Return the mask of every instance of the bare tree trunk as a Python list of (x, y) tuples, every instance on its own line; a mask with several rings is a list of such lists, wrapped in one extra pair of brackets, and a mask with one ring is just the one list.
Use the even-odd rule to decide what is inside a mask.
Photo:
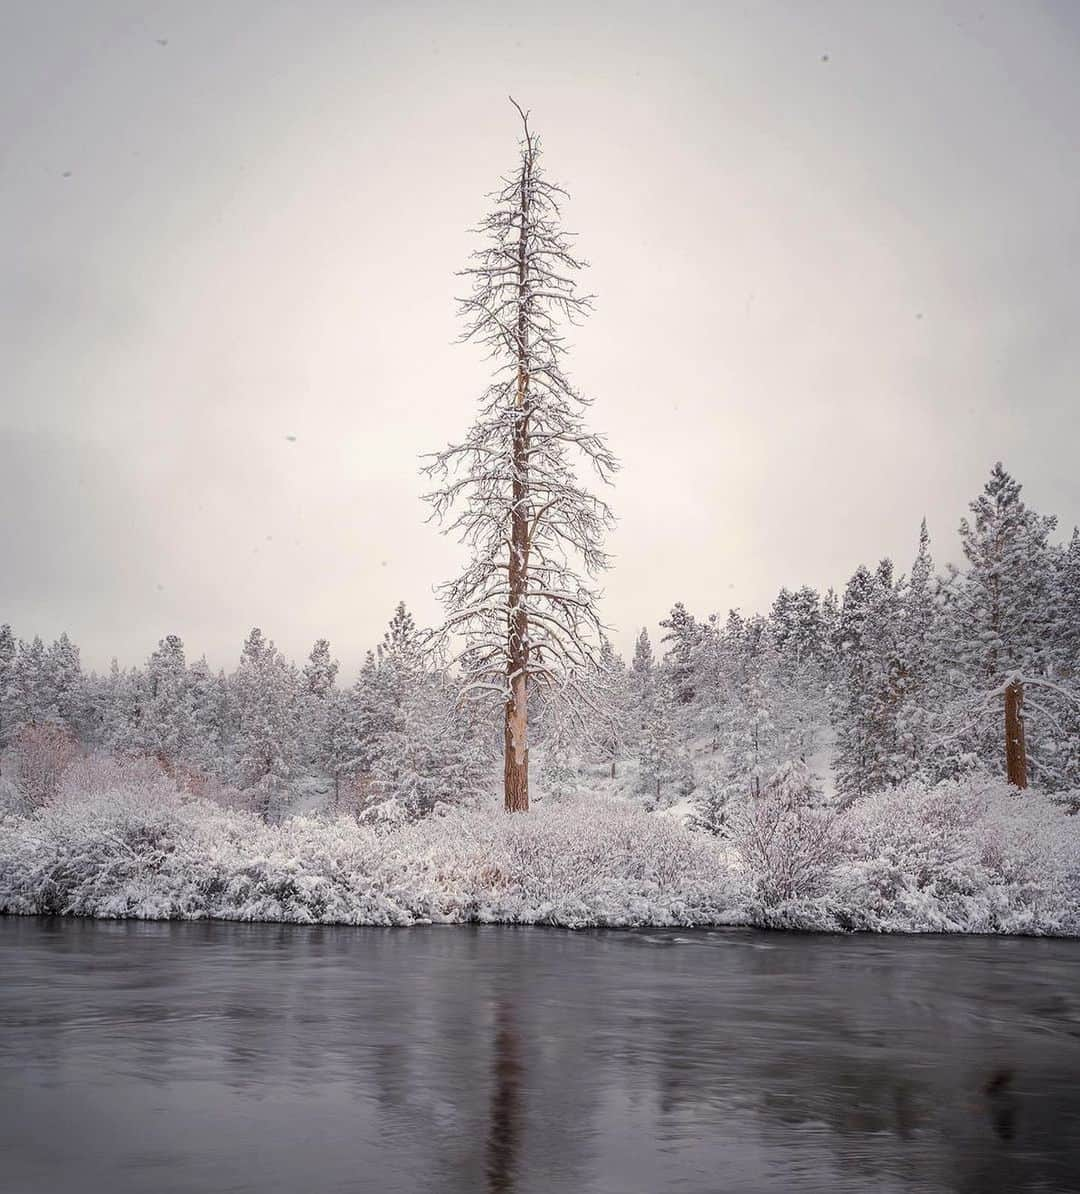
[(527, 150), (521, 169), (519, 202), (517, 351), (518, 363), (512, 455), (513, 473), (509, 563), (508, 683), (510, 690), (506, 711), (504, 787), (505, 810), (509, 812), (527, 811), (529, 807), (528, 778), (528, 693), (527, 672), (529, 660), (528, 620), (525, 602), (528, 587), (529, 413), (527, 406), (529, 380), (528, 317), (527, 307), (530, 284), (527, 245), (528, 206), (532, 156), (526, 124)]
[(1005, 713), (1006, 767), (1008, 783), (1020, 789), (1026, 789), (1028, 785), (1025, 735), (1023, 713), (1024, 687), (1022, 681), (1014, 680), (1005, 689)]
[(528, 774), (528, 746), (521, 743), (526, 742), (527, 726), (527, 704), (525, 679), (522, 675), (514, 681), (512, 693), (506, 708), (504, 787), (504, 805), (507, 812), (529, 811)]

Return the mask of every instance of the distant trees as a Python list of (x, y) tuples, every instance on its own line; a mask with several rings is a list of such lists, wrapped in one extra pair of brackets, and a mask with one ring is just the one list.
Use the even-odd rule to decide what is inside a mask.
[[(594, 662), (588, 674), (552, 658), (538, 574), (530, 579), (529, 608), (540, 611), (528, 641), (543, 648), (534, 663), (550, 681), (533, 692), (533, 726), (543, 743), (543, 790), (549, 798), (590, 791), (585, 763), (615, 779), (650, 805), (666, 805), (692, 793), (697, 824), (730, 835), (749, 801), (790, 788), (783, 776), (802, 775), (821, 799), (843, 805), (880, 791), (955, 778), (973, 771), (1006, 775), (1017, 789), (1030, 784), (1080, 808), (1080, 532), (1055, 543), (1055, 520), (1028, 508), (1019, 484), (998, 464), (960, 527), (966, 567), (936, 572), (925, 521), (910, 571), (898, 576), (890, 560), (856, 569), (840, 597), (809, 588), (781, 589), (767, 614), (697, 617), (679, 602), (664, 621), (665, 658), (657, 663), (647, 629), (640, 630), (628, 668), (606, 636), (582, 645)], [(297, 806), (350, 812), (378, 824), (420, 817), (488, 790), (497, 747), (506, 760), (505, 724), (498, 744), (480, 706), (456, 699), (477, 677), (467, 670), (480, 637), (465, 638), (466, 671), (445, 664), (403, 603), (398, 604), (377, 647), (368, 653), (354, 682), (343, 687), (328, 640), (317, 639), (301, 669), (288, 662), (260, 629), (251, 630), (233, 672), (213, 671), (203, 658), (190, 665), (180, 636), (166, 634), (142, 666), (87, 674), (70, 637), (19, 639), (8, 625), (0, 625), (0, 732), (4, 785), (15, 784), (29, 804), (51, 800), (74, 750), (99, 747), (125, 759), (151, 759), (191, 793), (233, 791), (268, 817)], [(506, 675), (496, 670), (489, 682), (506, 699)]]
[(448, 616), (442, 631), (465, 640), (457, 659), (465, 694), (494, 693), (504, 706), (504, 802), (508, 812), (528, 809), (529, 697), (535, 685), (575, 691), (568, 704), (582, 717), (591, 703), (583, 679), (595, 675), (601, 629), (595, 592), (585, 581), (608, 565), (601, 543), (612, 518), (605, 502), (581, 486), (574, 465), (581, 460), (606, 481), (617, 463), (601, 437), (587, 430), (582, 415), (587, 402), (563, 372), (566, 346), (559, 326), (585, 315), (591, 300), (577, 291), (574, 276), (583, 264), (559, 224), (565, 191), (547, 179), (540, 164), (541, 144), (521, 109), (522, 130), (517, 163), (480, 226), (487, 242), (463, 273), (472, 288), (460, 305), (467, 324), (464, 337), (485, 345), (495, 363), (493, 380), (481, 399), (479, 416), (463, 440), (437, 453), (426, 468), (438, 487), (428, 496), (435, 515), (470, 548), (471, 558), (463, 573), (443, 587)]

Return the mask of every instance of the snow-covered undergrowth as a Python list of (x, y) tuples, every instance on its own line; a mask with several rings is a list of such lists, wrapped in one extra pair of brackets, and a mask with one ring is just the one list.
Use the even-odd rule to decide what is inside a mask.
[(1018, 795), (996, 780), (970, 780), (929, 790), (905, 789), (867, 799), (844, 813), (805, 809), (790, 800), (754, 805), (723, 840), (618, 801), (580, 798), (510, 818), (495, 808), (455, 809), (415, 824), (377, 832), (346, 819), (291, 818), (274, 827), (246, 812), (187, 797), (162, 778), (114, 775), (105, 790), (87, 780), (42, 810), (0, 814), (0, 912), (151, 918), (206, 918), (385, 925), (474, 921), (589, 926), (744, 924), (824, 930), (999, 932), (1080, 935), (1080, 817), (1070, 817), (1039, 795)]

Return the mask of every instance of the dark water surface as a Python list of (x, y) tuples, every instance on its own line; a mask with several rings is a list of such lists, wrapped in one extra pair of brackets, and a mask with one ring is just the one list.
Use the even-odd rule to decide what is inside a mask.
[(551, 1194), (793, 1191), (1080, 1191), (1080, 942), (970, 938), (847, 938), (730, 932), (572, 932), (506, 927), (441, 927), (395, 930), (0, 918), (0, 1188), (6, 1194), (164, 1194), (183, 1191), (313, 1194), (341, 1191)]

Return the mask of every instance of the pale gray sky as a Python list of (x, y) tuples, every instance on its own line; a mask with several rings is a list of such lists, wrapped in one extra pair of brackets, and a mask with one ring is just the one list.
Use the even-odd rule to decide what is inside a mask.
[(905, 568), (925, 512), (940, 558), (955, 554), (955, 524), (999, 457), (1039, 509), (1080, 522), (1080, 136), (1080, 5), (1064, 3), (298, 3), (2, 0), (0, 11), (0, 613), (22, 635), (71, 632), (91, 665), (142, 660), (166, 632), (227, 665), (255, 622), (297, 658), (325, 634), (350, 672), (403, 597), (423, 623), (438, 617), (431, 585), (453, 572), (461, 551), (426, 524), (416, 459), (466, 427), (487, 374), (476, 350), (455, 344), (454, 271), (464, 263), (486, 194), (514, 161), (516, 127), (507, 92), (531, 107), (553, 175), (573, 192), (566, 225), (578, 232), (599, 309), (574, 335), (573, 378), (596, 399), (591, 418), (624, 460), (611, 500), (620, 516), (605, 609), (623, 647), (680, 599), (697, 613), (766, 607), (781, 584), (842, 585), (857, 564), (890, 553)]

